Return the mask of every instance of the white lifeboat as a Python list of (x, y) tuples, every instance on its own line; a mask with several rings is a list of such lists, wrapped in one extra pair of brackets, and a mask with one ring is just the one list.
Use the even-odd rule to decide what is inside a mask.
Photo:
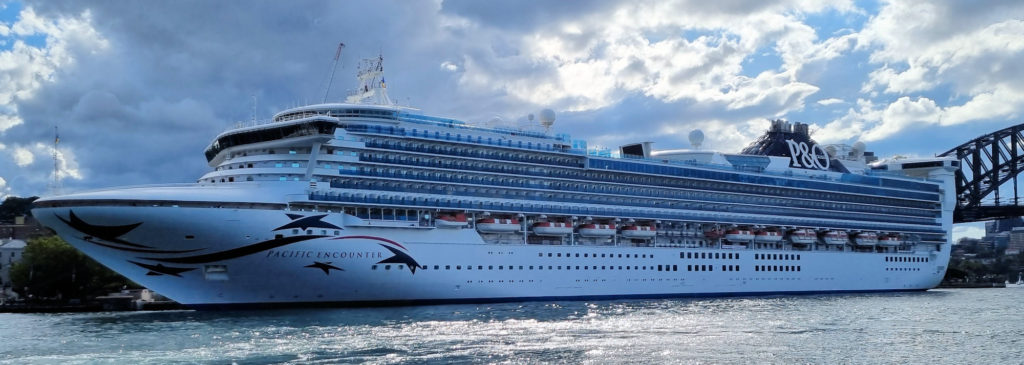
[(778, 242), (782, 240), (782, 235), (779, 231), (771, 230), (763, 230), (756, 232), (754, 236), (754, 240), (758, 242)]
[(587, 237), (609, 237), (615, 234), (616, 228), (614, 224), (605, 224), (587, 223), (579, 226), (579, 232), (580, 236)]
[(727, 241), (742, 242), (746, 242), (750, 241), (754, 238), (754, 234), (750, 230), (746, 229), (730, 229), (725, 232), (724, 237)]
[(534, 234), (545, 236), (564, 236), (572, 233), (573, 229), (569, 223), (559, 222), (537, 222), (532, 226)]
[(655, 237), (656, 233), (656, 229), (654, 227), (645, 225), (627, 225), (622, 228), (621, 233), (623, 237), (632, 238), (651, 238)]
[(795, 230), (790, 234), (790, 240), (795, 244), (804, 245), (808, 245), (813, 244), (817, 242), (817, 233), (813, 230), (804, 228)]
[(476, 225), (477, 231), (485, 233), (506, 233), (517, 232), (520, 228), (520, 224), (518, 220), (514, 218), (509, 219), (491, 218), (485, 218), (477, 220)]
[(434, 223), (436, 227), (441, 228), (463, 228), (468, 226), (468, 221), (466, 215), (463, 213), (456, 213), (454, 214), (442, 214), (437, 216)]
[(878, 237), (876, 233), (872, 232), (863, 232), (856, 235), (854, 242), (860, 246), (873, 246), (879, 243)]
[(878, 244), (884, 246), (898, 246), (902, 244), (903, 240), (897, 235), (886, 235), (878, 239)]
[(845, 231), (832, 230), (827, 232), (824, 237), (824, 242), (829, 245), (844, 245), (849, 243), (849, 234)]

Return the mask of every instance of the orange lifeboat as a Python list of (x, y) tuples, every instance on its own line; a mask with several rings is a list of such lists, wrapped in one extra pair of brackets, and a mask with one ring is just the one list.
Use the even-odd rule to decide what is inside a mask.
[(797, 229), (791, 232), (790, 239), (793, 244), (802, 245), (808, 245), (813, 244), (817, 242), (817, 234), (814, 230), (803, 228), (805, 229)]
[(585, 237), (609, 237), (615, 234), (616, 228), (614, 224), (607, 224), (587, 223), (579, 226), (579, 232), (580, 236)]
[(621, 233), (623, 237), (632, 238), (651, 238), (655, 237), (656, 233), (656, 229), (654, 227), (647, 225), (627, 225), (622, 228)]
[(782, 241), (782, 236), (781, 232), (773, 230), (761, 230), (756, 232), (753, 239), (757, 242), (766, 242), (770, 243)]
[(849, 243), (849, 234), (845, 231), (832, 230), (827, 232), (824, 237), (825, 243), (829, 245), (843, 245)]
[(484, 233), (510, 233), (519, 231), (521, 227), (519, 221), (514, 218), (507, 219), (495, 218), (485, 218), (477, 220), (476, 225), (477, 231)]
[(899, 246), (904, 242), (899, 236), (894, 234), (889, 234), (891, 235), (886, 235), (882, 237), (878, 240), (878, 244), (884, 246)]
[(863, 232), (856, 235), (854, 242), (860, 246), (873, 246), (879, 243), (878, 235), (874, 232)]
[(754, 234), (750, 230), (746, 229), (740, 229), (736, 228), (734, 229), (730, 229), (725, 231), (724, 237), (726, 240), (736, 242), (748, 242), (754, 239)]
[(466, 215), (463, 213), (456, 213), (454, 214), (442, 214), (438, 216), (435, 220), (435, 227), (442, 228), (463, 228), (468, 226), (468, 221)]
[(534, 233), (538, 235), (547, 236), (565, 236), (573, 232), (572, 226), (568, 223), (560, 222), (535, 222), (532, 227)]

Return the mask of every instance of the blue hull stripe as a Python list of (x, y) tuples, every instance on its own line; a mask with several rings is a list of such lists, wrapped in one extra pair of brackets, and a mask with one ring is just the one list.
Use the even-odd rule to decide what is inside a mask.
[(313, 307), (375, 307), (454, 304), (474, 304), (549, 301), (595, 301), (629, 299), (705, 298), (733, 297), (774, 296), (840, 294), (915, 292), (922, 292), (929, 289), (884, 289), (882, 290), (843, 290), (809, 291), (763, 292), (705, 293), (640, 294), (632, 295), (607, 295), (561, 296), (517, 297), (483, 298), (422, 299), (414, 300), (356, 301), (296, 302), (237, 303), (215, 304), (189, 304), (187, 307), (199, 310), (269, 309), (278, 308)]

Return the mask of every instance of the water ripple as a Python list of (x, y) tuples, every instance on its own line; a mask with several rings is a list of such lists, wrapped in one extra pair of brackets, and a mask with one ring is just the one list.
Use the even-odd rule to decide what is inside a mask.
[(175, 363), (358, 363), (391, 364), (424, 363), (685, 363), (1019, 363), (1024, 356), (1018, 342), (1024, 333), (1017, 306), (1024, 291), (989, 289), (981, 290), (940, 290), (918, 293), (705, 299), (578, 302), (547, 302), (383, 308), (207, 312), (192, 311), (32, 315), (0, 314), (0, 363), (144, 363), (160, 364)]

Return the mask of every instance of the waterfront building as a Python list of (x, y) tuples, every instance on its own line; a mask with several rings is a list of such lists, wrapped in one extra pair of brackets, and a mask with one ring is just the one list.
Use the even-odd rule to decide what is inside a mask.
[(10, 273), (11, 267), (22, 259), (26, 245), (26, 241), (15, 239), (0, 239), (0, 298), (4, 298), (13, 296), (11, 278)]
[(1004, 255), (1009, 256), (1014, 256), (1018, 255), (1022, 252), (1024, 252), (1024, 227), (1014, 227), (1008, 234), (1008, 240), (1007, 246), (1004, 252)]

